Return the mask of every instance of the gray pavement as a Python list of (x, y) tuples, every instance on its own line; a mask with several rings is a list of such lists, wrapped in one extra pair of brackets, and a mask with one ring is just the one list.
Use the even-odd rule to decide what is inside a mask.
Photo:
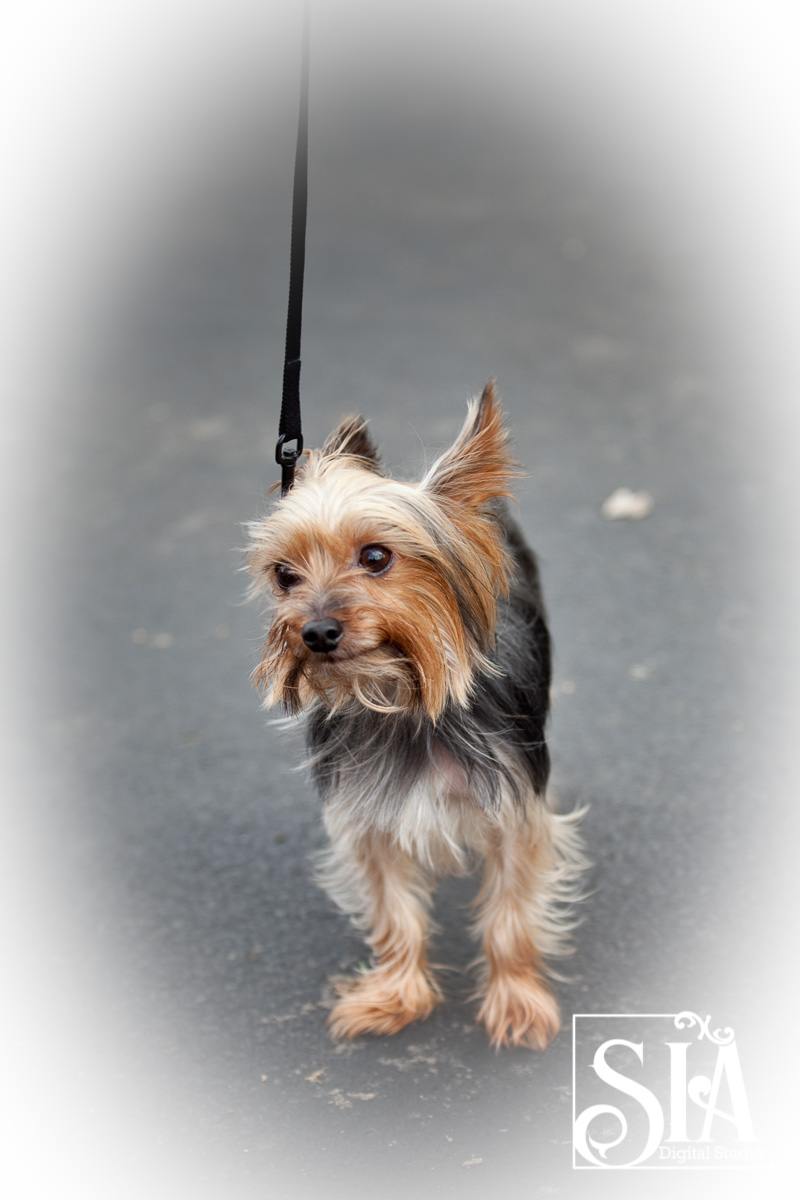
[[(774, 1028), (762, 1028), (764, 929), (778, 884), (775, 825), (752, 817), (769, 804), (763, 705), (781, 681), (757, 663), (769, 639), (758, 624), (759, 507), (766, 476), (751, 454), (746, 402), (715, 347), (718, 331), (685, 258), (660, 253), (655, 215), (536, 126), (473, 122), (379, 113), (348, 137), (345, 123), (321, 121), (312, 150), (303, 397), (308, 442), (318, 442), (344, 410), (364, 412), (395, 471), (410, 476), (458, 429), (465, 399), (496, 374), (526, 478), (520, 487), (520, 520), (540, 556), (556, 649), (552, 749), (562, 805), (589, 804), (585, 832), (594, 866), (570, 979), (558, 987), (567, 1027), (547, 1053), (491, 1052), (476, 1025), (466, 976), (448, 975), (448, 1002), (426, 1022), (397, 1036), (333, 1046), (325, 1030), (328, 976), (363, 961), (361, 942), (310, 881), (309, 854), (323, 844), (318, 802), (296, 765), (299, 740), (270, 727), (248, 682), (260, 638), (258, 613), (242, 603), (241, 523), (258, 512), (271, 482), (285, 301), (291, 147), (282, 140), (262, 162), (258, 120), (245, 127), (235, 153), (209, 143), (205, 166), (148, 232), (133, 277), (113, 282), (101, 337), (74, 360), (49, 429), (54, 449), (45, 497), (57, 538), (36, 548), (40, 578), (27, 592), (33, 656), (42, 662), (28, 717), (37, 735), (29, 838), (42, 919), (26, 950), (49, 990), (30, 1004), (54, 1077), (42, 1080), (41, 1139), (66, 1119), (71, 1131), (64, 1178), (102, 1189), (101, 1162), (111, 1163), (111, 1194), (193, 1197), (642, 1195), (636, 1176), (572, 1171), (572, 1013), (666, 1013), (690, 1008), (735, 1028), (759, 1133), (769, 1143), (768, 1067), (779, 1055), (780, 1002)], [(443, 882), (436, 904), (438, 957), (463, 969), (473, 954), (464, 926), (475, 879)], [(748, 1193), (741, 1173), (649, 1175), (648, 1195)], [(654, 513), (642, 522), (604, 521), (599, 505), (619, 485), (649, 490)]]

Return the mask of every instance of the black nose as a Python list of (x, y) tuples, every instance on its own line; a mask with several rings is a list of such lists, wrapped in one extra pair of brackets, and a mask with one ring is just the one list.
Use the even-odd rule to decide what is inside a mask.
[(302, 638), (307, 647), (315, 653), (326, 653), (335, 649), (342, 637), (344, 630), (342, 623), (333, 617), (327, 617), (322, 619), (307, 622), (302, 629)]

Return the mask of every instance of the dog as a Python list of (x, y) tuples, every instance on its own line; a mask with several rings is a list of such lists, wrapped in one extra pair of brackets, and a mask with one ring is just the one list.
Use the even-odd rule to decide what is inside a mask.
[(248, 567), (254, 595), (268, 597), (273, 615), (254, 680), (265, 693), (265, 703), (305, 717), (310, 768), (323, 802), (323, 819), (331, 843), (319, 862), (318, 881), (367, 938), (373, 965), (353, 978), (334, 981), (337, 998), (328, 1020), (334, 1038), (391, 1033), (428, 1016), (443, 995), (428, 953), (430, 903), (437, 874), (469, 872), (477, 858), (484, 861), (483, 882), (474, 903), (473, 934), (481, 944), (478, 1018), (493, 1044), (544, 1048), (560, 1029), (560, 1017), (545, 961), (568, 953), (579, 877), (585, 865), (577, 824), (581, 814), (557, 815), (546, 794), (551, 763), (545, 736), (551, 674), (551, 648), (536, 559), (504, 504), (516, 472), (493, 380), (469, 408), (457, 440), (415, 484), (397, 481), (385, 474), (363, 418), (346, 416), (319, 450), (308, 451), (294, 485), (265, 518), (249, 525)]

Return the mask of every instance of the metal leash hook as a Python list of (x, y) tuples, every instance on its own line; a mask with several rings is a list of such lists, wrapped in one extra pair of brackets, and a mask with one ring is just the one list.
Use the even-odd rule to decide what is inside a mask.
[(293, 191), (290, 260), (290, 273), (282, 402), (279, 420), (279, 435), (275, 453), (276, 461), (281, 468), (281, 496), (286, 496), (294, 481), (295, 465), (303, 450), (299, 391), (303, 288), (307, 208), (309, 38), (309, 0), (305, 0), (303, 10), (302, 47), (299, 113)]
[[(281, 434), (276, 445), (276, 461), (281, 468), (281, 496), (284, 497), (290, 489), (294, 481), (295, 464), (303, 452), (303, 441), (302, 434), (296, 435), (293, 439), (289, 439), (287, 434)], [(286, 445), (287, 439), (295, 442), (294, 447)]]

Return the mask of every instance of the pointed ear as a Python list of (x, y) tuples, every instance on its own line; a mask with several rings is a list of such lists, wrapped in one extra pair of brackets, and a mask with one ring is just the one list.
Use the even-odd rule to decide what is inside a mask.
[(511, 478), (516, 474), (507, 446), (508, 437), (497, 398), (494, 381), (490, 380), (479, 399), (470, 401), (467, 418), (456, 441), (432, 466), (422, 481), (423, 488), (446, 499), (478, 508), (497, 496), (510, 495), (509, 486)]
[(378, 451), (369, 433), (364, 418), (356, 415), (350, 415), (343, 418), (339, 425), (332, 431), (321, 448), (320, 455), (325, 456), (344, 454), (351, 455), (364, 460), (364, 466), (379, 472), (379, 458)]

